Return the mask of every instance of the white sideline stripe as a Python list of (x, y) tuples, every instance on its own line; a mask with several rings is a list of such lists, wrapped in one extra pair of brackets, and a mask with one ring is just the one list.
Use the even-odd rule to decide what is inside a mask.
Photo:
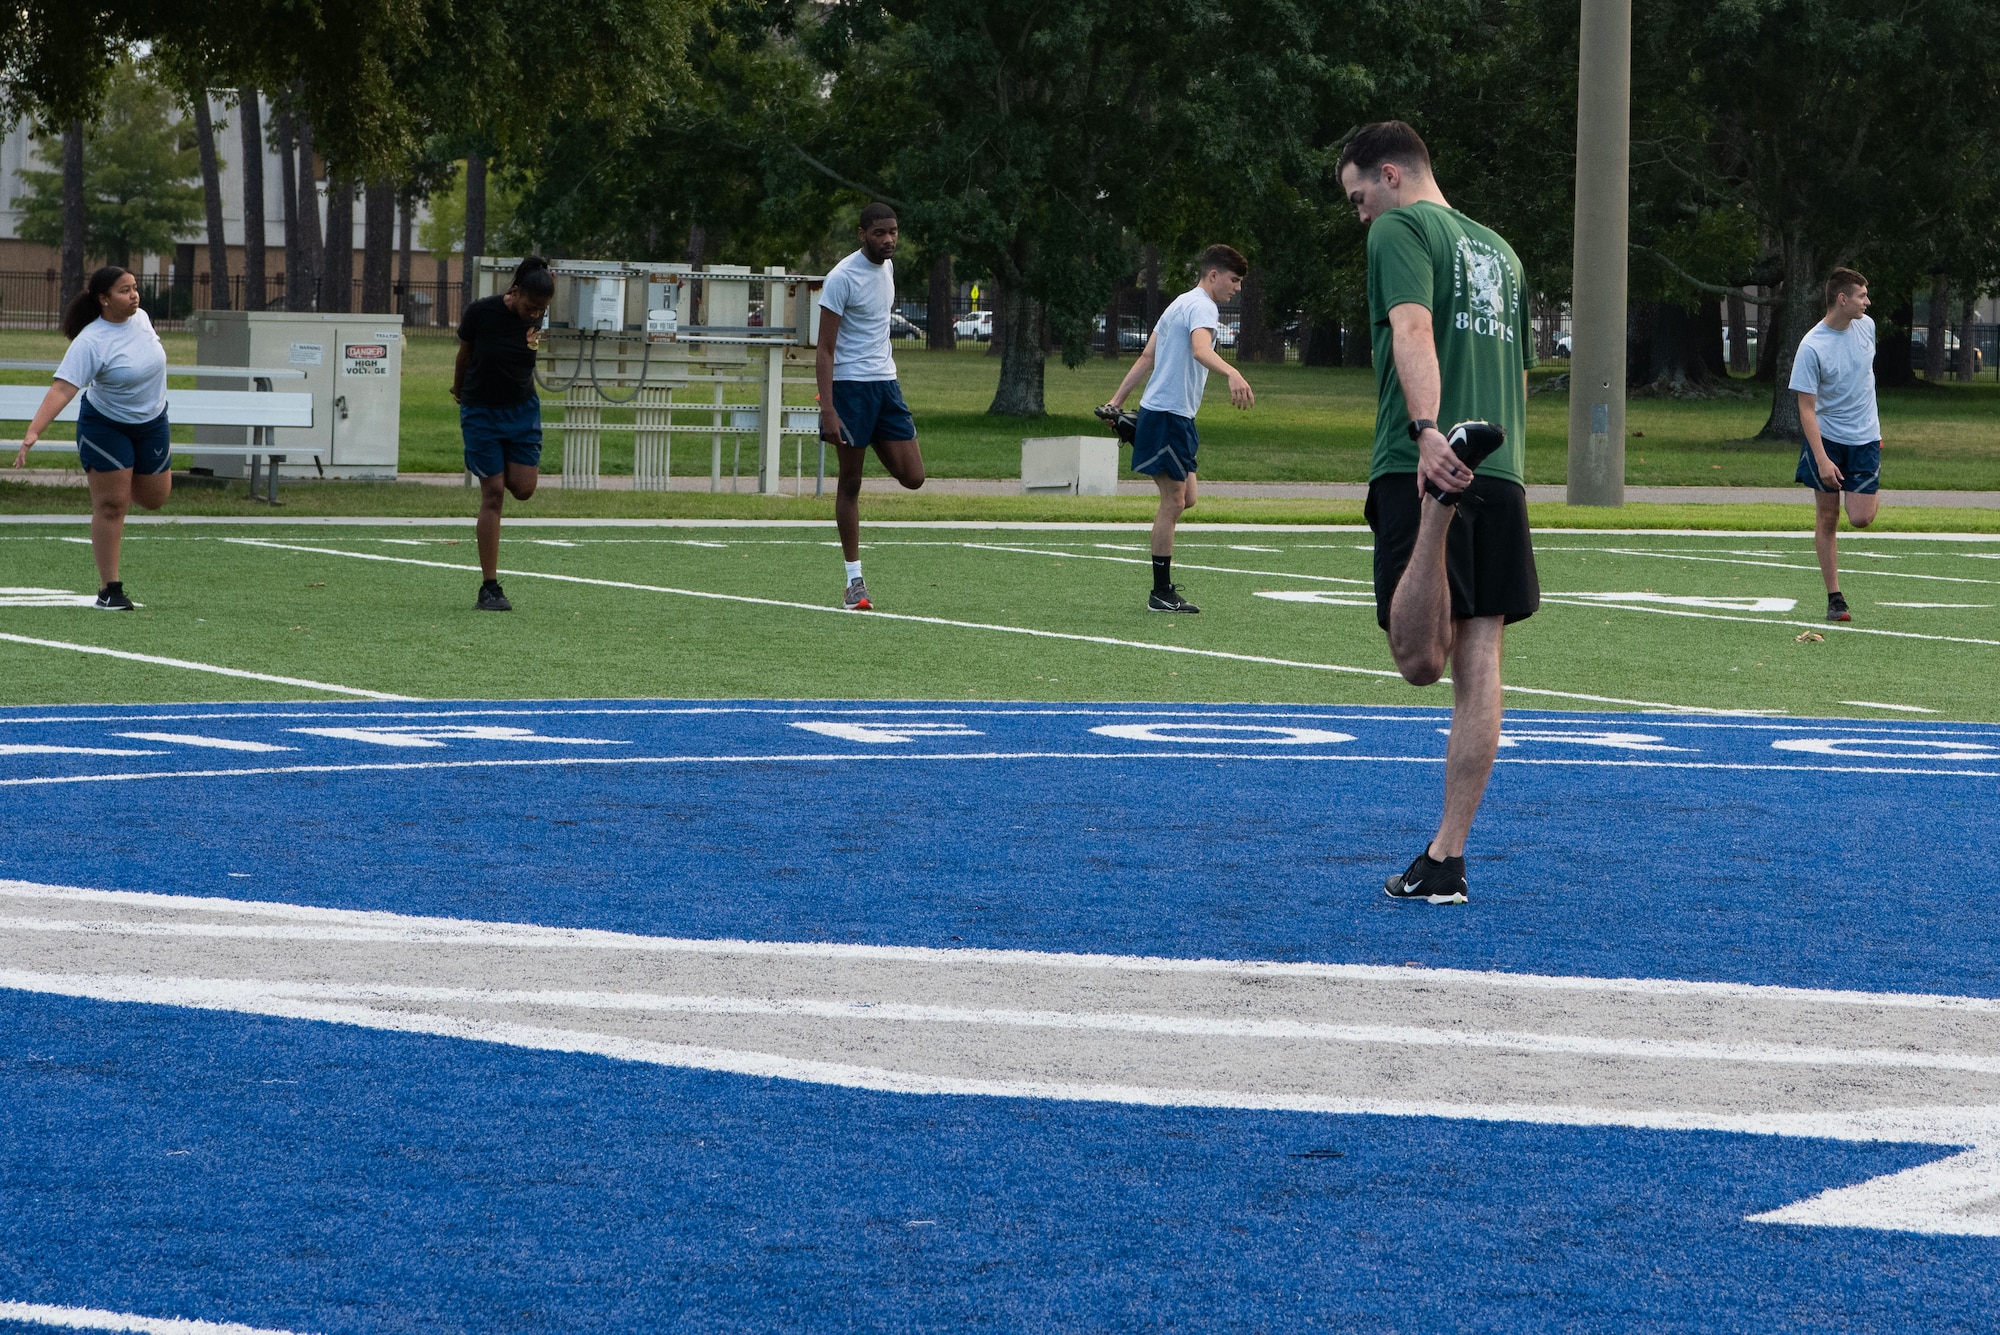
[[(973, 947), (937, 947), (656, 936), (599, 929), (403, 914), (391, 911), (344, 909), (271, 901), (64, 886), (0, 879), (0, 898), (156, 910), (197, 911), (221, 916), (275, 919), (305, 929), (295, 939), (361, 940), (409, 943), (495, 944), (522, 948), (608, 950), (657, 953), (959, 965), (997, 964), (1058, 969), (1309, 978), (1336, 981), (1427, 981), (1518, 990), (1776, 1000), (1803, 1004), (2000, 1013), (2000, 998), (1950, 994), (1882, 992), (1682, 979), (1548, 975), (1411, 966), (1128, 955)], [(110, 920), (91, 920), (88, 931), (109, 930)], [(27, 921), (0, 917), (0, 930)], [(286, 930), (252, 928), (245, 935)], [(203, 924), (152, 924), (193, 928)]]
[[(1402, 680), (1396, 671), (1328, 664), (1022, 627), (875, 611), (866, 614), (867, 619), (926, 624), (1244, 662)], [(858, 615), (827, 605), (677, 588), (538, 571), (508, 570), (500, 572), (511, 578), (539, 578), (593, 586), (651, 592), (847, 616)], [(270, 549), (421, 566), (463, 572), (475, 571), (477, 567), (424, 559), (303, 546), (258, 539), (226, 539), (233, 543)], [(1698, 713), (1730, 714), (1746, 712), (1508, 685), (1503, 689), (1523, 694)]]
[[(796, 763), (1070, 760), (1074, 761), (1221, 760), (1443, 765), (1445, 758), (1367, 754), (1188, 751), (1075, 752), (1049, 751), (939, 753), (877, 751), (868, 753), (786, 753), (723, 755), (579, 756), (451, 761), (347, 763), (0, 778), (0, 787), (48, 786), (70, 784), (275, 775), (603, 765), (773, 764)], [(1493, 762), (1501, 765), (1591, 767), (1987, 778), (2000, 778), (2000, 770), (1882, 766), (1501, 756)], [(1941, 766), (1982, 763), (1989, 758), (1940, 754), (1933, 757)]]
[[(971, 550), (981, 550), (1024, 555), (1093, 560), (1143, 566), (1150, 565), (1150, 558), (1122, 557), (1047, 548), (1037, 549), (976, 542), (962, 542), (948, 545)], [(1193, 564), (1182, 562), (1177, 569), (1307, 580), (1356, 586), (1373, 590), (1373, 581), (1330, 576)]]
[(1858, 700), (1844, 700), (1839, 703), (1851, 706), (1923, 714), (1934, 714), (1938, 711), (1924, 707)]
[(1419, 1027), (1069, 1011), (1028, 1011), (915, 1004), (559, 990), (521, 990), (375, 984), (329, 984), (255, 979), (38, 973), (0, 969), (0, 988), (50, 992), (74, 984), (150, 1003), (252, 1009), (276, 1001), (461, 1004), (724, 1016), (754, 1015), (844, 1021), (971, 1025), (1139, 1034), (1505, 1050), (1534, 1053), (1623, 1057), (1642, 1060), (1949, 1070), (2000, 1074), (2000, 1056), (1945, 1052), (1600, 1037), (1515, 1031), (1443, 1030)]
[(95, 1309), (0, 1301), (0, 1320), (78, 1330), (133, 1332), (139, 1335), (297, 1335), (290, 1331), (255, 1327), (233, 1322), (214, 1322), (196, 1319), (160, 1318)]
[(98, 646), (50, 640), (0, 632), (0, 640), (32, 646), (66, 650), (262, 682), (301, 687), (327, 692), (385, 701), (417, 701), (417, 697), (368, 690), (304, 679), (260, 673), (185, 660), (106, 648)]
[(1648, 613), (1703, 619), (1725, 620), (1750, 624), (1803, 627), (1821, 631), (2000, 647), (2000, 640), (1928, 634), (1855, 626), (1848, 623), (1793, 620), (1774, 618), (1737, 616), (1722, 613), (1702, 612), (1646, 604), (1572, 600), (1559, 595), (1543, 595), (1543, 601), (1580, 607)]

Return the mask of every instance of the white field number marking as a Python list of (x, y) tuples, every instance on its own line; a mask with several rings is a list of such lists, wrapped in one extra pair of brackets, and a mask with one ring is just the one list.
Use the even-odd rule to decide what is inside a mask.
[(266, 753), (291, 751), (297, 748), (255, 741), (214, 737), (204, 735), (160, 732), (122, 732), (114, 735), (124, 738), (200, 748), (240, 752)]
[[(1698, 749), (1666, 745), (1662, 737), (1645, 734), (1611, 731), (1583, 731), (1553, 730), (1549, 731), (1505, 730), (1498, 741), (1502, 748), (1515, 747), (1525, 742), (1567, 744), (1653, 752), (1688, 752)], [(1449, 736), (1450, 728), (1437, 728), (1438, 733)]]
[(1162, 743), (1299, 745), (1332, 744), (1354, 741), (1354, 735), (1328, 730), (1304, 727), (1159, 722), (1155, 723), (1103, 725), (1089, 729), (1093, 734), (1128, 740)]
[(920, 721), (885, 723), (810, 720), (793, 722), (790, 726), (821, 735), (847, 741), (874, 744), (901, 744), (929, 738), (975, 736), (984, 735), (980, 732), (957, 723)]
[(1346, 607), (1374, 608), (1376, 604), (1373, 595), (1357, 592), (1353, 593), (1331, 590), (1284, 590), (1280, 591), (1258, 591), (1256, 596), (1277, 601)]
[(1794, 611), (1798, 602), (1793, 598), (1757, 596), (1715, 596), (1669, 595), (1640, 590), (1636, 592), (1568, 592), (1543, 594), (1544, 599), (1589, 603), (1620, 604), (1640, 603), (1744, 612), (1782, 613)]
[(615, 746), (632, 744), (622, 740), (543, 736), (528, 728), (484, 725), (443, 725), (439, 726), (413, 726), (310, 727), (289, 729), (295, 733), (395, 747), (433, 748), (446, 746), (450, 741), (495, 741), (584, 746)]
[(0, 587), (0, 607), (93, 607), (95, 602), (95, 596), (91, 594), (77, 594), (66, 590), (31, 587)]
[(1931, 739), (1886, 737), (1876, 738), (1827, 737), (1782, 739), (1772, 742), (1773, 749), (1841, 757), (1909, 760), (1932, 759), (1951, 761), (1985, 761), (2000, 759), (2000, 747), (1979, 743)]
[(124, 1333), (128, 1335), (295, 1335), (290, 1331), (258, 1328), (234, 1322), (214, 1322), (198, 1319), (160, 1318), (96, 1309), (15, 1302), (0, 1302), (0, 1320), (65, 1329)]

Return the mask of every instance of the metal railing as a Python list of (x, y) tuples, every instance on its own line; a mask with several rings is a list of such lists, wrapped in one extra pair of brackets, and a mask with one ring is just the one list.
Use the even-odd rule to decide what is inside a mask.
[[(0, 271), (0, 328), (50, 330), (58, 328), (69, 294), (54, 268), (38, 271)], [(200, 272), (184, 283), (164, 274), (141, 275), (140, 282), (142, 305), (156, 326), (177, 330), (192, 312), (216, 308), (210, 273)], [(406, 330), (453, 329), (462, 311), (465, 284), (458, 281), (412, 282), (406, 290), (401, 284), (392, 285), (392, 310), (404, 316)], [(267, 276), (260, 310), (285, 310), (286, 306), (286, 276), (281, 272)], [(242, 274), (231, 274), (226, 309), (245, 309), (246, 286)], [(362, 311), (362, 282), (353, 280), (346, 309)], [(333, 310), (323, 283), (306, 309)]]

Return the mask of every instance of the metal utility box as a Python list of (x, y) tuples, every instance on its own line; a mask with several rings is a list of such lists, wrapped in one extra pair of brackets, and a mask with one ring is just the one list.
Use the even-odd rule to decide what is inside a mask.
[[(289, 369), (303, 373), (305, 379), (272, 381), (270, 388), (313, 395), (313, 428), (277, 428), (273, 449), (319, 447), (328, 477), (395, 479), (399, 460), (401, 364), (404, 349), (401, 314), (203, 311), (189, 318), (198, 338), (196, 358), (199, 365)], [(247, 445), (246, 429), (197, 426), (192, 453), (196, 467), (210, 467), (217, 476), (242, 476), (247, 465), (242, 457), (200, 455), (200, 444)], [(198, 377), (198, 389), (257, 389), (247, 377)], [(286, 476), (317, 475), (311, 459), (282, 465)]]

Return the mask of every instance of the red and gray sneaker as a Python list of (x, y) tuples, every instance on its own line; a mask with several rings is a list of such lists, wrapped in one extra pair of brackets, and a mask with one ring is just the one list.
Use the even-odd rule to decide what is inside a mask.
[(861, 578), (857, 577), (849, 581), (844, 592), (843, 604), (845, 609), (851, 611), (863, 611), (872, 610), (872, 604), (865, 584)]
[(1432, 904), (1462, 904), (1468, 902), (1468, 890), (1463, 857), (1457, 856), (1439, 860), (1432, 859), (1426, 850), (1413, 861), (1405, 872), (1388, 878), (1384, 892), (1392, 899), (1425, 902)]
[(1826, 619), (1830, 622), (1851, 622), (1851, 613), (1842, 593), (1837, 591), (1828, 594)]

